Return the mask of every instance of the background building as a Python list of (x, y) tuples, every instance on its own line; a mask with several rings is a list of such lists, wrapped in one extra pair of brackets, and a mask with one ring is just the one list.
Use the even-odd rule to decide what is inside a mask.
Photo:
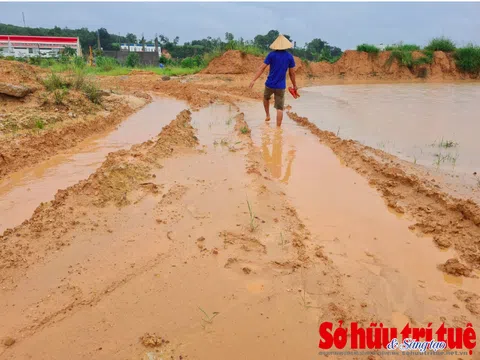
[(8, 35), (0, 35), (0, 55), (4, 56), (25, 57), (39, 56), (46, 57), (54, 57), (58, 56), (61, 50), (67, 47), (74, 49), (78, 57), (81, 56), (81, 47), (78, 37), (62, 37), (40, 36), (30, 36)]
[[(120, 45), (120, 49), (135, 52), (142, 52), (143, 50), (143, 45), (141, 44), (133, 44), (123, 43), (121, 44)], [(153, 52), (157, 51), (160, 55), (161, 50), (159, 46), (157, 50), (154, 44), (145, 44), (145, 52)]]

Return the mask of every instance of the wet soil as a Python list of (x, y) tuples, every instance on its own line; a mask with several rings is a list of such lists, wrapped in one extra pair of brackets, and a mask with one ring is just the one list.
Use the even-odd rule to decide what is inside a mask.
[(264, 122), (261, 107), (243, 104), (240, 112), (228, 105), (215, 105), (196, 112), (183, 111), (154, 139), (111, 154), (89, 178), (56, 194), (55, 200), (39, 207), (31, 219), (1, 236), (1, 315), (4, 322), (0, 337), (16, 339), (14, 345), (0, 349), (1, 359), (40, 358), (169, 358), (306, 358), (318, 356), (318, 325), (323, 321), (358, 321), (366, 327), (374, 320), (402, 328), (408, 321), (417, 325), (445, 322), (448, 326), (465, 326), (468, 321), (478, 324), (478, 278), (446, 275), (437, 266), (463, 253), (453, 250), (441, 251), (430, 236), (409, 230), (413, 223), (407, 211), (403, 214), (388, 208), (388, 197), (360, 173), (345, 164), (345, 160), (302, 125), (286, 119), (282, 130)]

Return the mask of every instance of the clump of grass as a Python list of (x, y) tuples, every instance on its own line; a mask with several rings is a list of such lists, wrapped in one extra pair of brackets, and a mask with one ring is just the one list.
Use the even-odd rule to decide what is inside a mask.
[(54, 91), (58, 89), (64, 89), (68, 87), (68, 83), (62, 77), (55, 73), (53, 71), (52, 74), (45, 79), (44, 79), (43, 83), (45, 87), (48, 91)]
[(250, 131), (249, 130), (247, 126), (243, 126), (240, 130), (240, 131), (242, 134), (246, 134)]
[(101, 93), (99, 89), (95, 83), (91, 82), (87, 82), (82, 86), (82, 90), (87, 97), (92, 103), (96, 104), (100, 104), (101, 102)]
[(367, 44), (362, 44), (357, 46), (357, 51), (368, 52), (366, 53), (377, 54), (380, 52), (380, 49), (373, 45)]
[(398, 44), (394, 45), (388, 46), (384, 49), (387, 51), (399, 50), (402, 51), (417, 51), (421, 49), (420, 46), (413, 44)]
[(443, 136), (439, 143), (435, 142), (431, 145), (433, 146), (437, 146), (440, 148), (452, 148), (457, 146), (459, 144), (451, 140), (445, 140), (444, 141)]
[(425, 48), (426, 50), (435, 51), (451, 52), (455, 51), (456, 47), (454, 42), (452, 40), (445, 37), (439, 37), (437, 38), (433, 38)]
[(466, 47), (457, 49), (454, 55), (457, 67), (462, 71), (467, 73), (476, 74), (480, 74), (480, 47), (470, 44)]
[(62, 105), (67, 94), (68, 94), (68, 90), (63, 88), (62, 89), (58, 89), (53, 91), (54, 97), (54, 103), (57, 105)]
[(247, 197), (247, 203), (249, 212), (250, 220), (250, 231), (252, 232), (256, 229), (257, 225), (255, 222), (255, 216), (253, 212), (252, 208), (248, 199)]
[(35, 126), (36, 128), (41, 130), (44, 129), (45, 125), (45, 124), (42, 119), (37, 119), (35, 123)]

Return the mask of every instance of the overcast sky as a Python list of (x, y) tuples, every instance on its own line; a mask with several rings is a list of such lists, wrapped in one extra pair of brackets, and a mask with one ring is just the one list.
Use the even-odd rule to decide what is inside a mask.
[(224, 38), (225, 31), (231, 32), (238, 38), (251, 39), (258, 34), (264, 34), (272, 29), (277, 29), (282, 33), (289, 34), (300, 46), (314, 38), (320, 38), (344, 50), (353, 48), (359, 43), (387, 44), (401, 41), (423, 45), (433, 37), (444, 35), (450, 37), (460, 46), (470, 42), (480, 44), (480, 2), (476, 3), (90, 3), (8, 3), (0, 2), (0, 22), (23, 26), (22, 11), (24, 12), (27, 26), (49, 28), (55, 26), (74, 28), (86, 27), (92, 30), (103, 27), (111, 33), (124, 35), (130, 31), (140, 37), (143, 32), (147, 40), (153, 38), (156, 33), (165, 35), (171, 39), (179, 35), (181, 43), (209, 36)]

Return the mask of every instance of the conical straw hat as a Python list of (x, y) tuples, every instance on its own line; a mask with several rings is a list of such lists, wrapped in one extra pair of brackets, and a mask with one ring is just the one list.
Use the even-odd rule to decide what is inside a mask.
[(279, 35), (275, 41), (270, 45), (270, 48), (273, 50), (283, 50), (288, 49), (293, 47), (291, 42), (283, 35)]

